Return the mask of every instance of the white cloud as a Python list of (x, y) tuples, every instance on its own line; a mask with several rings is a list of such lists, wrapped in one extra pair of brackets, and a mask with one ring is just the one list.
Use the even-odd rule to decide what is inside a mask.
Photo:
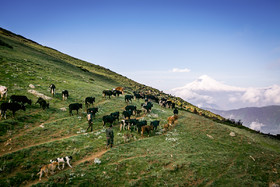
[(265, 126), (264, 124), (257, 122), (252, 122), (249, 127), (249, 128), (257, 131), (261, 131), (261, 128)]
[(213, 79), (207, 75), (203, 75), (196, 80), (182, 87), (178, 87), (171, 90), (170, 91), (171, 94), (181, 97), (187, 101), (195, 105), (199, 105), (206, 106), (218, 109), (222, 109), (224, 110), (241, 108), (246, 107), (259, 107), (271, 105), (275, 105), (280, 104), (280, 85), (274, 85), (269, 87), (261, 88), (244, 88), (227, 85)]
[(190, 69), (186, 68), (184, 69), (174, 68), (173, 67), (172, 72), (180, 72), (181, 73), (190, 72)]

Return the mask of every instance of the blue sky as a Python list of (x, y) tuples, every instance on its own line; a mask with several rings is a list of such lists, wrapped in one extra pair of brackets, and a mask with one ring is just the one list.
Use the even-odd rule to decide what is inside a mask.
[[(226, 84), (241, 87), (264, 87), (276, 84), (280, 86), (280, 0), (274, 0), (130, 0), (105, 0), (93, 1), (35, 0), (2, 0), (1, 5), (0, 18), (0, 27), (7, 29), (37, 42), (43, 45), (48, 46), (80, 59), (103, 66), (128, 77), (138, 82), (166, 91), (170, 89), (183, 86), (203, 75), (207, 75)], [(175, 68), (189, 70), (187, 71), (171, 71)]]

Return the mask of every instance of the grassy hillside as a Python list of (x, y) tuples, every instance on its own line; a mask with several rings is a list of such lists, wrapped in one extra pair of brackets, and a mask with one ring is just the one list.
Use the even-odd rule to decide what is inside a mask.
[[(13, 119), (10, 112), (7, 113), (7, 119), (0, 120), (0, 186), (16, 186), (47, 185), (54, 186), (61, 185), (86, 186), (196, 186), (266, 186), (280, 183), (280, 141), (246, 130), (219, 123), (222, 118), (212, 113), (200, 109), (182, 100), (163, 93), (156, 89), (142, 85), (102, 67), (79, 60), (2, 29), (0, 29), (0, 85), (7, 86), (9, 90), (8, 95), (16, 94), (25, 95), (33, 101), (31, 106), (27, 105), (26, 111), (18, 111)], [(167, 118), (173, 114), (171, 109), (162, 108), (155, 103), (150, 114), (142, 114), (137, 118), (149, 121), (160, 120), (161, 127), (155, 134), (142, 136), (135, 132), (131, 132), (136, 138), (124, 143), (123, 136), (127, 131), (119, 131), (119, 123), (114, 123), (115, 145), (112, 149), (105, 149), (105, 134), (102, 125), (102, 117), (116, 111), (122, 112), (127, 104), (124, 101), (124, 96), (116, 97), (109, 99), (102, 97), (102, 91), (120, 86), (127, 88), (124, 93), (128, 94), (135, 90), (149, 90), (153, 94), (171, 99), (180, 107), (178, 122), (167, 132), (163, 131), (162, 126), (167, 123)], [(94, 120), (94, 132), (85, 132), (87, 125), (85, 105), (76, 115), (70, 116), (68, 110), (68, 105), (75, 102), (84, 103), (84, 99), (89, 96), (97, 97), (94, 106), (99, 107), (99, 111)], [(58, 171), (48, 178), (43, 177), (42, 181), (38, 181), (38, 173), (41, 166), (49, 163), (49, 160), (67, 155), (73, 155), (72, 169), (67, 166), (64, 170)], [(34, 90), (51, 98), (48, 88), (50, 84), (55, 84), (57, 88), (57, 93), (49, 102), (51, 108), (44, 110), (34, 104), (38, 98), (28, 90)], [(69, 90), (70, 96), (68, 100), (62, 101), (61, 91), (65, 89)], [(139, 108), (144, 101), (133, 100), (132, 104)], [(95, 164), (94, 162), (95, 158), (100, 158), (101, 164)], [(28, 87), (31, 83), (35, 88)], [(230, 136), (233, 132), (236, 136)]]

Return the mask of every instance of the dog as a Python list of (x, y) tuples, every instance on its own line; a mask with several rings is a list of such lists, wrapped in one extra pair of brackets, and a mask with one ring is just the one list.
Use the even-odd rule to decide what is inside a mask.
[(70, 168), (72, 168), (71, 164), (70, 166), (70, 161), (72, 160), (72, 156), (65, 156), (67, 157), (57, 158), (54, 160), (50, 160), (51, 163), (56, 162), (58, 162), (58, 168), (60, 171), (59, 163), (63, 163), (62, 169), (64, 169), (65, 161), (67, 163)]
[(36, 174), (41, 176), (39, 176), (39, 180), (41, 180), (41, 178), (44, 172), (45, 174), (48, 178), (48, 175), (49, 171), (52, 175), (53, 174), (55, 170), (58, 165), (58, 162), (54, 162), (56, 161), (53, 162), (50, 164), (45, 165), (41, 168), (39, 173)]

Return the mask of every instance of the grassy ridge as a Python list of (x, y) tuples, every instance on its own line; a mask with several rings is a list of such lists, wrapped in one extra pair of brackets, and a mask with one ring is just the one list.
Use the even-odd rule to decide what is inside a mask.
[[(0, 120), (0, 182), (1, 186), (38, 185), (44, 183), (53, 186), (57, 184), (66, 185), (117, 186), (160, 186), (164, 185), (195, 186), (203, 186), (207, 185), (218, 186), (267, 186), (275, 183), (280, 185), (280, 142), (250, 131), (225, 125), (183, 110), (179, 110), (179, 119), (174, 127), (170, 131), (166, 132), (159, 130), (157, 134), (142, 137), (133, 131), (135, 138), (126, 144), (123, 139), (124, 131), (120, 132), (118, 123), (114, 123), (115, 145), (113, 149), (105, 150), (105, 135), (102, 126), (102, 117), (116, 111), (123, 111), (125, 107), (124, 96), (114, 97), (110, 100), (102, 97), (102, 90), (122, 86), (126, 88), (126, 93), (130, 93), (134, 90), (150, 90), (154, 93), (160, 94), (158, 90), (142, 85), (102, 67), (79, 60), (7, 31), (0, 28), (0, 84), (8, 87), (9, 95), (16, 94), (25, 95), (33, 101), (31, 106), (27, 105), (27, 111), (18, 111), (15, 118), (11, 118), (11, 113), (7, 113), (7, 119)], [(68, 110), (62, 111), (71, 103), (75, 102), (84, 103), (84, 99), (89, 96), (97, 97), (94, 105), (100, 109), (94, 120), (94, 132), (86, 133), (87, 124), (85, 105), (78, 115), (69, 116)], [(45, 176), (40, 184), (37, 174), (42, 165), (47, 164), (49, 160), (66, 155), (73, 155), (73, 169), (66, 168), (47, 179)], [(50, 109), (43, 110), (34, 104), (37, 100), (36, 96), (28, 92), (30, 83), (35, 86), (35, 90), (51, 98), (48, 87), (52, 82), (57, 88), (57, 94), (50, 101)], [(137, 118), (151, 121), (157, 119), (161, 120), (161, 125), (165, 124), (167, 117), (172, 115), (172, 109), (161, 108), (158, 104), (154, 104), (151, 114), (147, 115), (143, 114)], [(68, 100), (62, 102), (61, 91), (65, 89), (69, 90), (70, 96)], [(189, 109), (194, 106), (177, 98), (173, 98), (177, 103), (184, 103)], [(139, 108), (144, 101), (140, 100), (132, 103)], [(102, 164), (97, 164), (93, 162), (96, 157), (100, 158)], [(203, 111), (205, 115), (216, 116), (197, 108), (198, 111)], [(235, 136), (229, 136), (230, 132), (234, 132)], [(163, 96), (170, 97), (170, 96), (161, 92)]]

